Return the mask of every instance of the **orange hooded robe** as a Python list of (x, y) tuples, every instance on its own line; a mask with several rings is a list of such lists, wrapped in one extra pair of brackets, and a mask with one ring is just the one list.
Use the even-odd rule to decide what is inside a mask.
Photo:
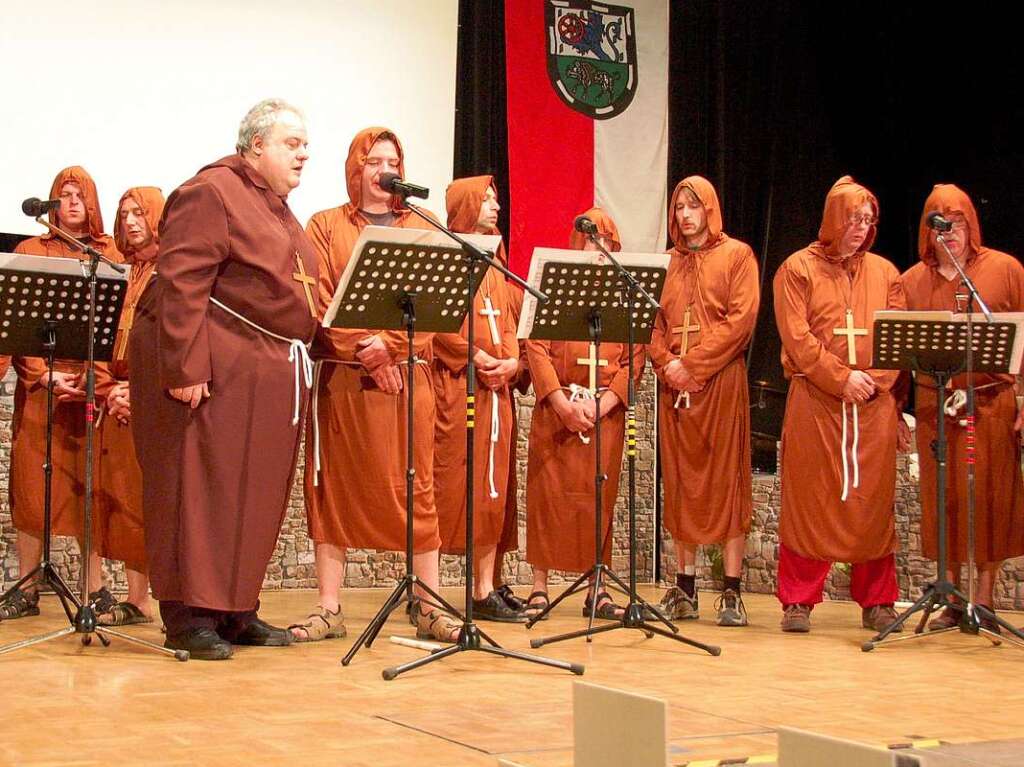
[[(536, 569), (581, 572), (595, 564), (594, 515), (595, 497), (595, 450), (593, 430), (587, 433), (592, 443), (584, 444), (579, 435), (566, 429), (548, 400), (549, 395), (574, 383), (585, 388), (589, 385), (589, 366), (576, 362), (590, 356), (590, 342), (527, 340), (526, 347), (536, 400), (529, 437), (527, 483), (527, 561)], [(621, 468), (628, 387), (628, 349), (626, 344), (608, 342), (600, 345), (598, 356), (609, 364), (598, 368), (597, 387), (614, 391), (622, 403), (601, 420), (601, 468), (607, 479), (602, 488), (602, 560), (610, 565), (613, 519)], [(597, 225), (600, 235), (612, 242), (611, 251), (621, 250), (618, 230), (611, 218), (600, 208), (594, 208), (584, 214)], [(635, 348), (635, 375), (639, 378), (643, 368), (643, 347), (638, 344)], [(585, 237), (574, 230), (570, 239), (570, 248), (583, 249)]]
[[(780, 542), (807, 559), (858, 563), (879, 559), (897, 550), (893, 506), (895, 483), (897, 409), (891, 390), (899, 371), (871, 369), (873, 314), (878, 310), (906, 308), (898, 270), (887, 260), (868, 251), (877, 233), (873, 226), (859, 251), (843, 261), (836, 250), (850, 214), (868, 201), (878, 211), (875, 195), (846, 176), (838, 180), (827, 196), (818, 241), (788, 257), (774, 277), (774, 310), (782, 344), (782, 365), (790, 383), (782, 434), (782, 504), (780, 518)], [(878, 387), (873, 399), (855, 408), (841, 400), (841, 393), (852, 369), (866, 370)], [(852, 311), (854, 326), (867, 332), (855, 337), (855, 364), (849, 364), (847, 336), (833, 332), (847, 326), (847, 310)], [(842, 500), (845, 467), (847, 498)]]
[[(752, 336), (759, 308), (759, 283), (757, 262), (751, 247), (723, 233), (721, 206), (712, 184), (698, 175), (682, 180), (674, 191), (669, 209), (670, 233), (675, 244), (648, 353), (659, 379), (659, 439), (665, 498), (665, 523), (673, 538), (692, 545), (722, 542), (749, 531), (752, 512), (749, 399), (744, 354)], [(701, 250), (688, 250), (674, 212), (684, 189), (689, 189), (702, 202), (707, 216), (708, 238)], [(678, 358), (704, 388), (675, 408), (678, 393), (661, 378), (665, 365)], [(687, 326), (687, 351), (682, 355), (682, 326)]]
[[(324, 360), (319, 380), (317, 415), (319, 430), (320, 473), (315, 472), (313, 428), (307, 428), (307, 466), (304, 483), (309, 535), (316, 543), (327, 542), (341, 547), (404, 550), (406, 543), (406, 385), (398, 395), (382, 393), (356, 358), (357, 341), (378, 334), (406, 378), (407, 337), (405, 331), (381, 331), (320, 328), (314, 355)], [(376, 126), (357, 133), (351, 144), (345, 167), (349, 203), (314, 214), (305, 228), (319, 255), (318, 312), (323, 318), (361, 232), (370, 222), (360, 211), (362, 174), (367, 154), (378, 139), (392, 131)], [(435, 401), (429, 365), (415, 364), (414, 497), (414, 552), (425, 552), (439, 548), (438, 518), (434, 495), (433, 460)], [(422, 229), (427, 226), (393, 196), (394, 227)], [(433, 333), (415, 333), (414, 350), (419, 359), (430, 362)], [(393, 139), (400, 158), (398, 173), (404, 177), (404, 153), (398, 139)]]
[[(13, 522), (16, 529), (38, 537), (42, 533), (45, 482), (42, 471), (46, 446), (46, 389), (38, 382), (48, 368), (43, 358), (16, 357), (12, 360), (18, 376), (15, 391), (9, 493)], [(54, 397), (53, 432), (52, 531), (54, 535), (77, 536), (82, 535), (81, 508), (84, 491), (85, 448), (85, 401), (60, 403)], [(95, 183), (84, 168), (73, 166), (58, 172), (50, 191), (50, 199), (58, 198), (65, 183), (74, 183), (80, 186), (87, 214), (85, 242), (116, 263), (122, 260), (112, 238), (103, 232), (103, 222)], [(50, 232), (19, 243), (14, 252), (38, 256), (82, 259), (87, 258)], [(83, 374), (84, 366), (80, 361), (56, 360), (56, 371)], [(48, 215), (50, 222), (58, 226), (57, 211), (51, 210)], [(94, 536), (97, 529), (94, 516)]]
[[(466, 369), (468, 318), (459, 334), (438, 334), (434, 336), (434, 361), (432, 373), (436, 402), (434, 437), (434, 482), (442, 551), (446, 553), (465, 552)], [(476, 426), (474, 432), (474, 543), (480, 546), (495, 546), (501, 536), (505, 517), (513, 423), (511, 397), (508, 385), (495, 392), (487, 388), (478, 377), (475, 398)], [(488, 269), (474, 297), (475, 346), (496, 358), (519, 358), (518, 344), (509, 288), (503, 275), (494, 269)], [(454, 180), (447, 190), (448, 227), (457, 232), (473, 233), (486, 192), (494, 184), (492, 175)], [(487, 314), (485, 298), (499, 314), (494, 317), (498, 340), (493, 339)], [(497, 416), (496, 441), (492, 443), (492, 407)]]
[[(975, 374), (975, 560), (980, 563), (997, 562), (1024, 554), (1024, 491), (1020, 469), (1021, 449), (1019, 436), (1013, 429), (1017, 410), (1012, 375)], [(919, 230), (918, 252), (921, 260), (901, 277), (910, 310), (966, 311), (966, 300), (958, 304), (957, 293), (965, 293), (958, 276), (948, 280), (940, 273), (926, 218), (935, 210), (948, 217), (956, 212), (968, 221), (969, 245), (965, 270), (992, 312), (1024, 312), (1024, 268), (1013, 256), (982, 246), (978, 217), (970, 198), (954, 185), (936, 185), (924, 204)], [(920, 495), (922, 510), (922, 550), (932, 560), (938, 557), (935, 486), (937, 465), (929, 446), (936, 437), (936, 392), (933, 378), (918, 373), (915, 403), (920, 465)], [(955, 417), (945, 416), (948, 456), (947, 470), (948, 550), (951, 562), (965, 562), (968, 556), (966, 430), (959, 421), (967, 416), (965, 406)], [(955, 376), (950, 389), (965, 389), (967, 375)]]
[[(105, 412), (106, 398), (118, 382), (127, 382), (130, 378), (127, 356), (127, 343), (139, 300), (155, 271), (159, 240), (158, 227), (165, 201), (160, 189), (153, 187), (136, 187), (126, 191), (119, 200), (114, 230), (114, 238), (119, 251), (132, 266), (111, 362), (97, 364), (97, 404), (103, 413), (98, 431), (99, 479), (95, 506), (98, 528), (95, 544), (98, 553), (105, 558), (124, 561), (127, 567), (138, 572), (146, 572), (145, 536), (142, 506), (142, 474), (136, 457), (134, 441), (130, 424), (123, 424)], [(154, 238), (143, 250), (136, 250), (127, 241), (120, 213), (122, 205), (130, 199), (141, 208)]]

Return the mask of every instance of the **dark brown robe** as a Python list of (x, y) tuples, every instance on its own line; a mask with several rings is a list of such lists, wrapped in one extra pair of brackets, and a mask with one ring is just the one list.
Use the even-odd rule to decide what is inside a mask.
[[(1013, 375), (979, 373), (975, 375), (975, 560), (979, 563), (997, 562), (1024, 554), (1024, 487), (1022, 483), (1020, 435), (1013, 430), (1017, 411)], [(937, 185), (925, 203), (919, 237), (920, 262), (904, 273), (902, 280), (909, 309), (965, 311), (966, 305), (957, 301), (957, 293), (965, 293), (958, 277), (948, 281), (938, 270), (926, 220), (929, 213), (936, 210), (947, 216), (960, 212), (968, 221), (969, 249), (965, 270), (992, 312), (1024, 312), (1024, 267), (1012, 256), (983, 246), (976, 212), (968, 196), (953, 185)], [(922, 550), (925, 556), (937, 560), (936, 465), (930, 447), (936, 436), (936, 388), (931, 376), (917, 375), (915, 410), (919, 453)], [(948, 442), (946, 494), (948, 514), (948, 549), (950, 562), (966, 562), (968, 547), (967, 484), (967, 434), (960, 422), (966, 417), (966, 406), (955, 417), (945, 416), (945, 429)], [(954, 377), (951, 390), (967, 388), (967, 375)]]
[[(37, 537), (42, 533), (45, 482), (42, 467), (45, 461), (46, 440), (47, 390), (39, 385), (40, 377), (47, 372), (46, 362), (41, 358), (16, 357), (13, 361), (18, 377), (15, 390), (9, 492), (13, 522), (16, 529)], [(53, 423), (52, 533), (56, 535), (81, 537), (82, 533), (82, 503), (84, 496), (85, 443), (85, 401), (60, 403), (55, 396)], [(87, 213), (87, 233), (83, 239), (112, 261), (122, 261), (111, 237), (103, 233), (103, 224), (95, 184), (84, 168), (74, 166), (58, 172), (51, 189), (50, 198), (58, 198), (64, 184), (69, 182), (79, 184)], [(22, 241), (15, 249), (16, 253), (40, 256), (80, 259), (84, 255), (51, 233)], [(84, 363), (77, 361), (57, 359), (55, 370), (83, 375), (80, 388), (84, 388)], [(56, 211), (49, 211), (50, 223), (57, 224)], [(98, 529), (94, 516), (94, 539)]]
[[(648, 352), (659, 380), (659, 413), (658, 430), (664, 490), (664, 521), (673, 538), (688, 544), (721, 543), (749, 531), (752, 513), (749, 396), (744, 355), (755, 326), (759, 303), (758, 262), (749, 246), (722, 233), (722, 213), (716, 192), (708, 180), (695, 176), (682, 180), (675, 190), (669, 207), (672, 238), (675, 243)], [(709, 229), (706, 245), (697, 251), (688, 250), (675, 216), (676, 203), (687, 188), (703, 202)], [(687, 371), (705, 388), (676, 403), (679, 393), (661, 378), (662, 369), (674, 359), (681, 359)]]
[[(873, 226), (859, 252), (843, 260), (835, 250), (849, 214), (869, 200), (877, 213), (877, 201), (869, 191), (843, 176), (828, 194), (818, 241), (788, 257), (774, 277), (774, 311), (783, 346), (781, 363), (790, 382), (782, 434), (782, 505), (779, 524), (780, 542), (797, 554), (810, 559), (859, 563), (878, 559), (896, 551), (893, 503), (895, 490), (897, 410), (891, 390), (899, 371), (871, 369), (873, 312), (906, 308), (898, 271), (889, 261), (868, 251), (876, 233)], [(847, 443), (843, 449), (844, 404), (840, 396), (852, 369), (865, 370), (877, 384), (876, 395), (856, 407), (859, 440), (854, 450), (854, 405), (846, 404)], [(847, 309), (853, 311), (853, 326), (866, 332), (855, 336), (855, 363), (850, 364), (847, 336), (834, 333), (847, 325)], [(841, 500), (846, 465), (846, 501)]]
[[(129, 362), (132, 372), (132, 425), (143, 481), (147, 549), (153, 593), (159, 599), (214, 610), (240, 612), (254, 609), (290, 495), (301, 430), (293, 421), (296, 373), (289, 356), (289, 344), (257, 331), (209, 301), (212, 297), (263, 328), (287, 339), (312, 340), (316, 322), (301, 283), (293, 278), (300, 258), (306, 274), (316, 277), (317, 255), (285, 202), (240, 156), (233, 155), (207, 166), (169, 196), (161, 226), (157, 275), (141, 298), (129, 340)], [(169, 396), (167, 389), (198, 384), (209, 380), (211, 395), (194, 410)], [(300, 411), (308, 394), (302, 385)]]
[[(406, 542), (407, 386), (396, 395), (382, 392), (356, 358), (358, 341), (377, 334), (406, 376), (407, 339), (405, 331), (321, 328), (316, 349), (317, 358), (324, 358), (318, 391), (319, 451), (321, 466), (318, 478), (313, 466), (313, 428), (307, 429), (307, 470), (305, 474), (305, 500), (310, 537), (317, 543), (326, 542), (341, 547), (405, 550)], [(386, 129), (372, 128), (358, 133), (352, 143), (345, 167), (350, 203), (314, 214), (306, 226), (319, 258), (318, 311), (323, 317), (360, 234), (370, 222), (360, 213), (361, 177), (367, 152)], [(435, 404), (429, 365), (415, 364), (414, 424), (413, 547), (415, 552), (434, 551), (440, 546), (433, 483), (433, 432)], [(422, 229), (428, 225), (400, 206), (397, 198), (393, 200), (394, 227)], [(430, 362), (432, 333), (415, 333), (414, 354)]]

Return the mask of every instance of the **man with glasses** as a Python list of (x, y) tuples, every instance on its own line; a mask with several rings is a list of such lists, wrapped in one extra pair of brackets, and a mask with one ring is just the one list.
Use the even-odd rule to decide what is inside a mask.
[[(936, 185), (924, 204), (919, 230), (918, 252), (921, 260), (901, 277), (909, 309), (966, 312), (966, 293), (950, 254), (959, 261), (992, 312), (1024, 311), (1024, 267), (1011, 255), (983, 247), (977, 213), (968, 195), (952, 184)], [(1021, 445), (1016, 435), (1023, 422), (1015, 398), (1015, 375), (975, 374), (975, 536), (974, 555), (979, 571), (977, 603), (993, 609), (993, 584), (1003, 560), (1024, 554), (1024, 488), (1020, 471)], [(968, 554), (967, 486), (966, 375), (956, 376), (942, 396), (949, 447), (947, 489), (949, 567), (945, 577), (955, 584)], [(937, 560), (937, 519), (934, 493), (936, 465), (930, 449), (919, 450), (921, 471), (922, 547), (925, 556)], [(936, 389), (930, 376), (916, 376), (917, 444), (926, 448), (935, 438), (937, 411)], [(928, 625), (933, 630), (959, 625), (962, 609), (949, 606)], [(928, 216), (937, 211), (952, 223), (952, 230), (943, 235), (946, 249), (937, 241), (936, 232), (928, 226)], [(909, 445), (909, 428), (900, 422), (901, 446)], [(984, 617), (982, 627), (998, 633), (998, 624)]]
[(822, 600), (822, 588), (833, 561), (852, 563), (851, 596), (862, 606), (862, 626), (877, 632), (895, 620), (894, 602), (898, 595), (894, 554), (897, 546), (893, 513), (897, 440), (897, 410), (891, 390), (899, 371), (871, 370), (872, 320), (875, 310), (906, 308), (898, 270), (887, 260), (868, 251), (876, 235), (878, 204), (874, 195), (847, 175), (837, 181), (828, 194), (817, 241), (787, 258), (774, 277), (774, 311), (783, 346), (782, 363), (790, 385), (782, 434), (782, 504), (779, 527), (778, 597), (784, 608), (783, 631), (808, 632), (811, 609)]

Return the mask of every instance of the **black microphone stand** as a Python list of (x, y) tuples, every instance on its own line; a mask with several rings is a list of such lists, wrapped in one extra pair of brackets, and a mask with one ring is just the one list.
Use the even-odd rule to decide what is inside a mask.
[[(474, 473), (475, 385), (473, 298), (476, 290), (475, 269), (477, 263), (482, 262), (499, 271), (508, 278), (513, 280), (541, 302), (547, 300), (546, 296), (533, 288), (499, 263), (488, 253), (447, 228), (417, 206), (410, 203), (402, 194), (404, 205), (433, 228), (445, 234), (462, 247), (468, 275), (465, 303), (468, 335), (466, 378), (466, 412), (467, 418), (466, 441), (466, 549), (465, 606), (462, 626), (455, 644), (405, 664), (387, 668), (382, 672), (384, 679), (391, 680), (403, 673), (455, 654), (467, 651), (480, 651), (504, 657), (522, 660), (570, 671), (578, 676), (584, 673), (583, 665), (539, 657), (502, 648), (473, 623), (474, 545), (474, 501), (475, 479)], [(400, 193), (405, 190), (395, 189)]]
[[(189, 653), (183, 650), (172, 650), (125, 633), (98, 624), (94, 602), (90, 602), (88, 589), (92, 543), (92, 518), (96, 413), (95, 400), (95, 354), (97, 275), (99, 263), (103, 262), (116, 272), (124, 274), (124, 267), (109, 260), (97, 250), (66, 231), (44, 219), (40, 215), (34, 219), (74, 248), (88, 256), (86, 271), (89, 288), (88, 329), (87, 339), (85, 419), (86, 423), (86, 459), (84, 483), (82, 558), (80, 592), (82, 597), (76, 598), (50, 564), (50, 529), (43, 530), (45, 535), (42, 574), (57, 593), (72, 625), (46, 635), (11, 644), (0, 649), (1, 654), (72, 633), (80, 633), (82, 645), (89, 646), (95, 633), (105, 647), (110, 645), (109, 635), (175, 658), (181, 661), (188, 661)], [(48, 529), (51, 515), (52, 451), (53, 368), (56, 346), (55, 326), (50, 325), (46, 344), (50, 372), (47, 397), (47, 444), (44, 470), (46, 485), (44, 493), (44, 526)], [(68, 604), (68, 597), (77, 610), (73, 617)]]
[[(595, 393), (596, 505), (596, 564), (564, 593), (526, 625), (530, 628), (593, 572), (595, 577), (588, 628), (552, 637), (531, 640), (531, 647), (538, 648), (546, 644), (585, 636), (590, 643), (593, 635), (623, 628), (639, 630), (649, 639), (657, 634), (700, 649), (714, 656), (721, 655), (720, 647), (702, 643), (679, 634), (679, 629), (656, 608), (637, 595), (636, 547), (636, 400), (634, 362), (634, 306), (638, 293), (652, 308), (660, 309), (660, 305), (635, 278), (601, 243), (595, 228), (585, 224), (576, 226), (614, 267), (624, 287), (627, 312), (628, 387), (627, 392), (627, 445), (629, 544), (629, 582), (628, 586), (603, 562), (601, 548), (602, 485), (606, 478), (601, 465), (600, 436), (601, 427), (600, 392)], [(621, 618), (600, 627), (593, 627), (602, 575), (630, 598)], [(600, 312), (594, 310), (591, 321), (591, 332), (595, 344), (600, 344)], [(670, 630), (648, 623), (646, 615), (652, 615)]]

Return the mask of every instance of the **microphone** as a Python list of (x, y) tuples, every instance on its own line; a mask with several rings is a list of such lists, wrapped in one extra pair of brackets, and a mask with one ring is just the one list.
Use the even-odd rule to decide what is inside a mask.
[(928, 214), (927, 219), (927, 223), (928, 227), (938, 232), (943, 233), (951, 231), (954, 225), (938, 211), (935, 211)]
[(573, 225), (575, 231), (585, 234), (598, 235), (598, 227), (594, 222), (585, 215), (580, 215), (575, 218)]
[(429, 189), (403, 180), (398, 174), (392, 173), (382, 173), (379, 178), (378, 184), (384, 190), (405, 197), (414, 197), (422, 199), (427, 199), (429, 195)]
[(32, 217), (39, 217), (60, 206), (60, 199), (47, 200), (43, 201), (36, 197), (32, 197), (23, 201), (22, 206), (22, 210), (24, 214)]

